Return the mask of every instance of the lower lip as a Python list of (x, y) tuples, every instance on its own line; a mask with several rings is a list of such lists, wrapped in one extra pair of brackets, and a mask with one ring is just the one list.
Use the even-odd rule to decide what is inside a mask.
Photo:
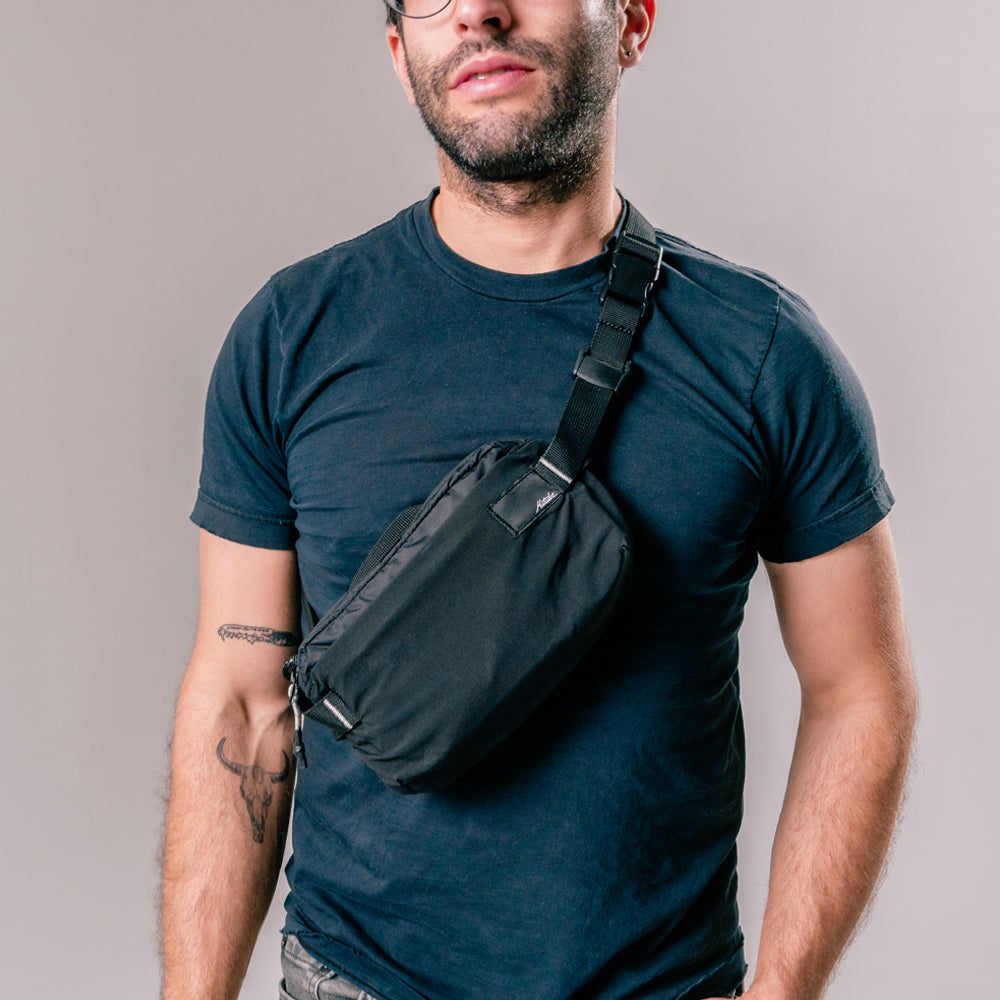
[(533, 71), (521, 69), (514, 69), (479, 79), (474, 77), (465, 81), (454, 88), (455, 92), (465, 97), (476, 98), (491, 97), (507, 93), (519, 87), (527, 78), (531, 76)]

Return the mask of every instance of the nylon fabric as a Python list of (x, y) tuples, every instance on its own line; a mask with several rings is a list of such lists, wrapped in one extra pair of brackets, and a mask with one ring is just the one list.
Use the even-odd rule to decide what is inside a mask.
[[(492, 514), (492, 503), (530, 475), (543, 443), (529, 442), (515, 446), (503, 442), (470, 456), (412, 521), (389, 556), (347, 593), (304, 641), (292, 662), (299, 686), (312, 704), (305, 716), (330, 726), (349, 740), (388, 787), (401, 792), (433, 791), (458, 778), (522, 724), (594, 643), (610, 620), (631, 579), (631, 551), (626, 527), (609, 494), (592, 475), (584, 475), (568, 492), (541, 505), (528, 528), (515, 534)], [(348, 707), (346, 718), (328, 709), (330, 695)]]

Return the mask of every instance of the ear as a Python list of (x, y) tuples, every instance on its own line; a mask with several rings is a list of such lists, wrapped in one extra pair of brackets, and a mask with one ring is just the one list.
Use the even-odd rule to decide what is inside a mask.
[(620, 42), (619, 51), (619, 65), (623, 69), (635, 66), (640, 61), (650, 36), (655, 18), (656, 10), (655, 0), (621, 0), (619, 15)]
[(404, 43), (398, 28), (393, 25), (388, 25), (386, 32), (387, 40), (396, 74), (400, 81), (411, 105), (415, 105), (416, 103), (412, 88), (410, 83)]

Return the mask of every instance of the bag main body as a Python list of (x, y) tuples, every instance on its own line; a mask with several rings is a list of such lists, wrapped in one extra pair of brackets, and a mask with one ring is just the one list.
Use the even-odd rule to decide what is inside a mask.
[(491, 442), (464, 458), (438, 486), (371, 569), (363, 572), (306, 637), (293, 660), (297, 683), (308, 705), (306, 717), (330, 726), (347, 739), (388, 786), (400, 792), (432, 791), (467, 771), (532, 713), (603, 632), (631, 578), (631, 547), (625, 522), (605, 487), (587, 469), (564, 491), (553, 489), (531, 469), (547, 445), (534, 440)]

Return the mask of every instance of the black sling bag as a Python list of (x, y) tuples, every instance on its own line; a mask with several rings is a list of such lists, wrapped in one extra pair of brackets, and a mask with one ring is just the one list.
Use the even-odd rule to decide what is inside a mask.
[(285, 669), (295, 721), (295, 756), (304, 768), (303, 715), (348, 740), (388, 787), (401, 792), (434, 791), (461, 775), (512, 732), (584, 655), (605, 628), (630, 580), (632, 555), (628, 527), (610, 495), (584, 463), (609, 404), (629, 370), (632, 343), (660, 270), (662, 254), (650, 224), (626, 202), (594, 339), (576, 360), (573, 389), (553, 441), (499, 441), (484, 445), (461, 461), (422, 504), (404, 510), (377, 541), (344, 596), (316, 623), (303, 593), (308, 633)]

